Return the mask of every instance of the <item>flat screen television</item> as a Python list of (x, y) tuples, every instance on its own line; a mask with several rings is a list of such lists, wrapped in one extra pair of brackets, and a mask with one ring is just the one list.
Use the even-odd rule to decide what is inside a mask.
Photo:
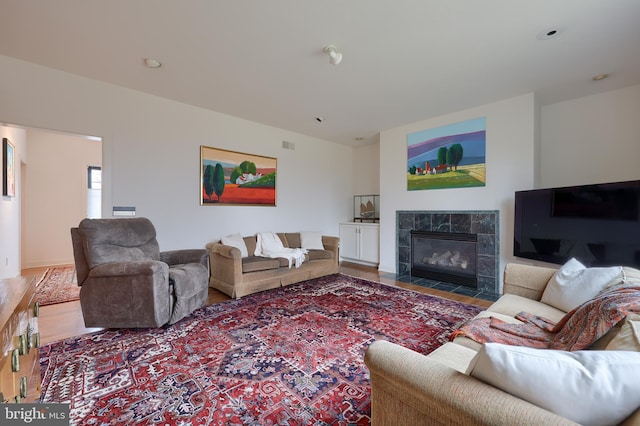
[(563, 264), (573, 256), (587, 266), (609, 266), (622, 265), (640, 268), (640, 180), (632, 181), (520, 191), (515, 192), (514, 248), (514, 256), (559, 264)]

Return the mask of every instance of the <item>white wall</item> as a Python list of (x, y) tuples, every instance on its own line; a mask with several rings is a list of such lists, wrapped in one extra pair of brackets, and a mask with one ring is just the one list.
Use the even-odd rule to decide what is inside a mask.
[[(228, 234), (237, 232), (248, 235), (261, 231), (319, 230), (331, 235), (338, 235), (338, 223), (350, 216), (353, 191), (351, 169), (353, 162), (353, 149), (327, 141), (221, 114), (5, 57), (0, 55), (0, 67), (4, 75), (0, 82), (0, 122), (101, 137), (103, 141), (103, 217), (110, 217), (112, 206), (136, 206), (138, 216), (148, 216), (156, 225), (161, 250), (204, 247), (206, 243)], [(278, 160), (277, 207), (227, 206), (200, 206), (200, 145), (209, 146), (274, 157)], [(295, 143), (295, 151), (282, 149), (282, 140)]]
[(24, 208), (22, 213), (23, 227), (22, 268), (73, 263), (73, 255), (69, 229), (79, 223), (87, 214), (87, 166), (101, 166), (102, 146), (100, 141), (71, 135), (28, 129), (26, 135), (28, 158), (23, 188)]
[[(380, 142), (355, 148), (352, 169), (353, 195), (365, 195), (380, 194)], [(353, 207), (350, 210), (352, 215), (354, 214)], [(352, 216), (348, 219), (353, 220)]]
[[(20, 273), (20, 234), (21, 222), (20, 215), (22, 199), (20, 189), (22, 184), (21, 173), (21, 164), (26, 161), (27, 155), (25, 147), (25, 131), (18, 128), (0, 125), (0, 174), (2, 169), (3, 154), (2, 147), (2, 138), (6, 138), (15, 146), (14, 157), (14, 165), (16, 189), (16, 197), (9, 197), (0, 195), (0, 278), (17, 277)], [(0, 177), (0, 187), (3, 177)]]
[(354, 195), (362, 195), (379, 194), (380, 186), (380, 144), (376, 143), (355, 148), (352, 169)]
[[(352, 216), (352, 195), (359, 193), (381, 193), (381, 270), (395, 272), (395, 210), (500, 210), (501, 268), (512, 253), (513, 192), (520, 189), (610, 181), (640, 179), (640, 169), (636, 164), (640, 154), (640, 85), (542, 107), (539, 114), (533, 94), (525, 95), (380, 132), (380, 144), (354, 149), (280, 129), (251, 122), (0, 56), (3, 77), (0, 81), (0, 122), (103, 137), (103, 217), (110, 217), (112, 205), (137, 206), (139, 216), (149, 216), (156, 224), (162, 249), (197, 247), (228, 233), (239, 232), (246, 235), (263, 230), (317, 229), (337, 236), (337, 224)], [(482, 116), (487, 117), (487, 186), (482, 188), (406, 191), (406, 134)], [(199, 206), (199, 150), (200, 144), (278, 158), (278, 207)], [(15, 199), (0, 198), (0, 278), (20, 273), (20, 191)], [(21, 129), (0, 126), (0, 131), (16, 144), (17, 161), (26, 162), (25, 135)], [(296, 143), (295, 151), (281, 149), (282, 139)], [(371, 162), (379, 164), (379, 180), (374, 177), (378, 166)]]
[(547, 106), (541, 108), (542, 125), (541, 137), (540, 187), (552, 187), (632, 180), (640, 179), (640, 84), (626, 88), (584, 97)]
[[(500, 237), (501, 269), (512, 256), (513, 240), (513, 203), (514, 191), (533, 188), (535, 171), (534, 160), (536, 112), (534, 94), (529, 94), (502, 101), (384, 131), (380, 134), (381, 248), (380, 271), (396, 272), (396, 210), (500, 210)], [(407, 134), (479, 117), (486, 117), (486, 187), (413, 191), (407, 191)]]

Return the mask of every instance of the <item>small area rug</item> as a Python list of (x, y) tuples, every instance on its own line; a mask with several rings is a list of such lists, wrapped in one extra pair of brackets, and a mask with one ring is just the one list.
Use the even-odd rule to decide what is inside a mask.
[(370, 390), (369, 373), (363, 361), (365, 350), (375, 339), (386, 339), (426, 354), (446, 342), (453, 330), (483, 309), (476, 306), (337, 274), (204, 307), (169, 328), (105, 330), (52, 343), (40, 348), (42, 383), (41, 403), (70, 403), (71, 424), (254, 425), (370, 425)]
[(78, 286), (74, 265), (67, 265), (48, 268), (40, 282), (38, 283), (36, 291), (36, 299), (41, 307), (42, 306), (79, 300), (80, 287)]

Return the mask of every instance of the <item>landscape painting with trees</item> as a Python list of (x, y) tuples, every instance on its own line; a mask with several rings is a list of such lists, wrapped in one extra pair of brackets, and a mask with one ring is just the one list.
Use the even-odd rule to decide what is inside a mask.
[(474, 187), (486, 185), (486, 118), (483, 117), (436, 128), (413, 133), (407, 135), (408, 151), (407, 176), (407, 190), (414, 190)]
[(277, 159), (273, 158), (214, 148), (201, 145), (201, 205), (253, 205), (276, 206), (276, 179)]

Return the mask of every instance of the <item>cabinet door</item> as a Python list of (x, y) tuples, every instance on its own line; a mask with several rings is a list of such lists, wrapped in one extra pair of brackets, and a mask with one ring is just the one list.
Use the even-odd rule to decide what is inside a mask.
[(359, 259), (358, 244), (359, 236), (358, 229), (359, 229), (358, 225), (346, 224), (340, 224), (340, 253), (341, 257), (355, 259)]
[(368, 226), (362, 225), (360, 229), (360, 259), (364, 261), (375, 263), (379, 262), (379, 226)]

